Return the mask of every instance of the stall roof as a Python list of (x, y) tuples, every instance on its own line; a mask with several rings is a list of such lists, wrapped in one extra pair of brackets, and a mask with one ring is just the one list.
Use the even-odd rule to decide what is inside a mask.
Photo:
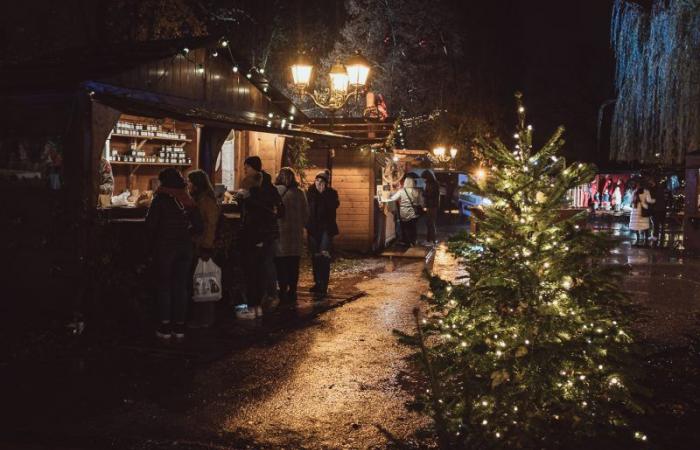
[(311, 118), (309, 121), (309, 126), (321, 130), (333, 131), (352, 138), (355, 143), (363, 145), (384, 143), (389, 136), (394, 130), (394, 120), (390, 118), (385, 121), (379, 121), (370, 119), (358, 118), (336, 118), (332, 120), (329, 118)]
[[(0, 66), (0, 95), (17, 98), (24, 96), (35, 98), (55, 92), (63, 92), (81, 89), (91, 92), (96, 100), (135, 114), (143, 113), (168, 114), (184, 119), (209, 123), (213, 125), (322, 139), (349, 141), (350, 137), (301, 125), (308, 123), (308, 118), (280, 91), (271, 86), (267, 80), (238, 57), (229, 46), (220, 46), (222, 38), (205, 37), (187, 39), (154, 41), (86, 49), (74, 49), (48, 59)], [(251, 80), (245, 77), (249, 71), (252, 75)], [(232, 71), (234, 64), (238, 68), (237, 72)]]

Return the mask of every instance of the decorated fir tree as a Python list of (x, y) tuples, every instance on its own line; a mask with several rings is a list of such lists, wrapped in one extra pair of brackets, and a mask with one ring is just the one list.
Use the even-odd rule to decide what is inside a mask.
[(628, 417), (639, 408), (631, 401), (634, 383), (626, 361), (630, 360), (630, 342), (624, 317), (625, 299), (613, 270), (601, 263), (615, 244), (608, 238), (583, 227), (581, 214), (566, 218), (561, 212), (568, 190), (591, 180), (595, 169), (585, 164), (568, 165), (557, 154), (563, 144), (561, 127), (538, 152), (532, 149), (532, 127), (527, 124), (521, 94), (517, 94), (518, 125), (512, 148), (496, 138), (479, 141), (485, 168), (468, 189), (490, 200), (475, 235), (463, 236), (451, 242), (451, 250), (459, 257), (468, 274), (467, 282), (451, 284), (435, 277), (431, 282), (431, 292), (426, 296), (432, 311), (419, 325), (423, 355), (432, 383), (424, 399), (433, 413), (443, 447), (472, 448), (574, 448), (580, 443), (635, 439), (646, 441), (646, 436), (628, 425)]

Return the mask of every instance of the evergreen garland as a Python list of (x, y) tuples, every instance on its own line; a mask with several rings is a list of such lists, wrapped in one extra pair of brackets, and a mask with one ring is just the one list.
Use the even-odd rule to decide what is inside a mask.
[(432, 277), (431, 290), (424, 298), (430, 304), (431, 316), (418, 320), (419, 336), (404, 336), (405, 340), (421, 346), (431, 386), (422, 398), (433, 415), (442, 448), (574, 448), (586, 438), (595, 437), (596, 442), (611, 438), (617, 445), (627, 439), (647, 440), (643, 432), (626, 429), (630, 414), (642, 411), (631, 399), (635, 388), (634, 377), (629, 368), (631, 340), (627, 333), (626, 297), (619, 288), (620, 274), (601, 263), (615, 245), (611, 239), (580, 226), (582, 215), (562, 219), (559, 213), (568, 189), (592, 180), (595, 168), (582, 164), (569, 165), (556, 155), (563, 143), (561, 126), (539, 152), (532, 149), (532, 127), (525, 124), (525, 109), (517, 93), (519, 121), (513, 150), (497, 138), (477, 141), (489, 166), (487, 175), (466, 188), (493, 201), (485, 210), (476, 235), (462, 235), (450, 242), (450, 249), (459, 257), (468, 274), (468, 281), (457, 285)]

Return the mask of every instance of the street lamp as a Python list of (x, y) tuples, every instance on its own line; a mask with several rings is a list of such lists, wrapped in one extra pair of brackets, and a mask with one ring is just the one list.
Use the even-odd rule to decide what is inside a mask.
[(455, 159), (458, 153), (458, 149), (454, 147), (450, 147), (449, 154), (444, 146), (438, 146), (433, 149), (433, 155), (436, 160), (443, 163), (448, 162)]
[(359, 52), (347, 60), (345, 66), (338, 61), (331, 68), (329, 75), (330, 86), (328, 98), (322, 98), (315, 93), (309, 92), (313, 67), (310, 61), (305, 55), (301, 54), (291, 67), (293, 81), (296, 89), (300, 95), (310, 97), (316, 105), (323, 109), (328, 110), (333, 114), (347, 103), (350, 98), (359, 94), (361, 90), (366, 84), (370, 71), (369, 63)]

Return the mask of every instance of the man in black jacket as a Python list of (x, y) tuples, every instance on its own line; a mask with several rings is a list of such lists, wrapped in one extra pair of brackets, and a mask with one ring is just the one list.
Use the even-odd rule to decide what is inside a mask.
[(249, 310), (240, 316), (246, 318), (262, 316), (262, 301), (265, 296), (276, 297), (276, 279), (274, 267), (274, 252), (275, 242), (279, 237), (279, 230), (277, 220), (282, 201), (276, 188), (272, 185), (271, 176), (262, 170), (262, 163), (260, 158), (256, 156), (247, 157), (244, 163), (244, 172), (246, 176), (261, 174), (261, 183), (248, 189), (247, 193), (238, 197), (242, 205), (241, 230), (242, 260), (241, 264), (246, 280), (246, 291)]
[(316, 175), (314, 183), (308, 190), (307, 195), (309, 210), (309, 217), (306, 227), (308, 235), (309, 247), (312, 257), (312, 266), (315, 285), (310, 289), (319, 298), (323, 298), (327, 293), (330, 271), (332, 240), (339, 232), (336, 220), (336, 211), (340, 204), (337, 191), (330, 187), (328, 173), (324, 171)]

